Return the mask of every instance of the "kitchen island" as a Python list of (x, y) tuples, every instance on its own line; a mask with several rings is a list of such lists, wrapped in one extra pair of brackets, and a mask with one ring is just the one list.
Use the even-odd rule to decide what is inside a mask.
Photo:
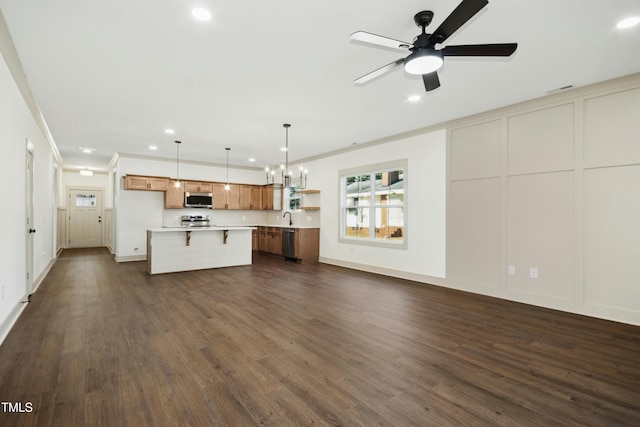
[(190, 228), (180, 227), (152, 228), (147, 230), (147, 264), (149, 274), (154, 274), (214, 268), (244, 265), (250, 265), (252, 261), (252, 231), (256, 227), (240, 226), (211, 226), (207, 227), (194, 227)]

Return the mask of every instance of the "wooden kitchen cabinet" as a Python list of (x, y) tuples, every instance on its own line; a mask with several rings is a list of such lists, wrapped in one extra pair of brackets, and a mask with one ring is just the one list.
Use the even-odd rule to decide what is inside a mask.
[(240, 192), (238, 184), (230, 184), (230, 189), (226, 191), (224, 183), (213, 183), (213, 189), (212, 187), (214, 209), (240, 209)]
[(259, 229), (253, 229), (252, 232), (252, 251), (259, 251)]
[(213, 195), (213, 205), (214, 209), (226, 209), (226, 191), (224, 187), (226, 185), (223, 183), (213, 183), (212, 193)]
[(262, 252), (266, 252), (267, 243), (266, 232), (266, 227), (260, 226), (257, 230), (257, 235), (258, 233), (257, 240), (258, 238), (257, 245), (258, 251)]
[(185, 181), (185, 191), (192, 192), (213, 193), (213, 187), (214, 183), (210, 182)]
[(248, 210), (258, 210), (262, 209), (262, 191), (261, 186), (253, 185), (247, 185), (239, 184), (239, 209)]
[(180, 187), (176, 188), (175, 186), (176, 180), (169, 180), (169, 183), (167, 191), (165, 191), (164, 200), (164, 207), (168, 209), (179, 209), (184, 208), (184, 193), (186, 192), (182, 181)]
[(254, 210), (261, 210), (262, 208), (262, 187), (257, 185), (252, 185), (251, 188), (251, 209)]
[(295, 246), (295, 257), (299, 263), (304, 263), (306, 262), (311, 263), (318, 262), (319, 258), (319, 228), (301, 228), (296, 229)]
[(282, 210), (283, 187), (282, 184), (269, 184), (262, 187), (262, 192), (261, 196), (262, 200), (262, 210)]
[(280, 256), (282, 255), (282, 231), (281, 227), (259, 227), (258, 230), (257, 242), (259, 251), (265, 253)]
[[(319, 258), (319, 228), (295, 228), (295, 258), (298, 263), (311, 263), (318, 262)], [(259, 226), (256, 232), (256, 241), (255, 246), (259, 252), (280, 256), (283, 256), (282, 249), (282, 242), (283, 236), (282, 227), (277, 227)]]
[(237, 184), (229, 184), (230, 189), (226, 191), (227, 195), (227, 200), (226, 198), (227, 205), (227, 209), (235, 210), (240, 209), (240, 186)]
[(247, 210), (251, 209), (251, 185), (239, 185), (239, 209)]
[(144, 176), (136, 175), (124, 175), (124, 186), (125, 190), (135, 190), (158, 191), (167, 191), (169, 184), (169, 178), (163, 177)]
[(274, 228), (273, 232), (272, 243), (272, 253), (275, 255), (281, 256), (282, 254), (282, 228), (280, 227), (272, 227)]

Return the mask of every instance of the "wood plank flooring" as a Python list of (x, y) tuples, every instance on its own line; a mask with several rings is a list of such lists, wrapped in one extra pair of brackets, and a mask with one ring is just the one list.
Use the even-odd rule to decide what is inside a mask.
[(640, 327), (599, 320), (326, 265), (298, 264), (256, 254), (251, 266), (149, 276), (144, 262), (116, 264), (106, 250), (65, 250), (0, 349), (0, 402), (32, 403), (32, 413), (0, 413), (0, 426), (304, 426), (495, 426), (640, 426)]

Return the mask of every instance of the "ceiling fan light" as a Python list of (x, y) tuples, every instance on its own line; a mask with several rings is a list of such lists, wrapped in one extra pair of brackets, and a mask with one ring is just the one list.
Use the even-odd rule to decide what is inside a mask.
[(415, 75), (421, 75), (433, 72), (439, 69), (443, 64), (442, 54), (433, 50), (428, 51), (418, 51), (414, 52), (405, 59), (404, 68), (407, 73)]
[(631, 28), (640, 23), (640, 17), (636, 16), (625, 19), (624, 19), (618, 22), (617, 27), (619, 29), (626, 29)]
[(192, 10), (192, 14), (194, 18), (200, 21), (207, 21), (211, 20), (212, 16), (210, 12), (208, 10), (201, 8), (195, 8), (193, 9)]

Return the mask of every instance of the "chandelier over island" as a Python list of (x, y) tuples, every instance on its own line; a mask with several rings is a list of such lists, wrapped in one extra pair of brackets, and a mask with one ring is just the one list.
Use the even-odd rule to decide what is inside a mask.
[[(280, 178), (284, 188), (292, 187), (292, 181), (293, 173), (289, 166), (289, 129), (292, 124), (286, 123), (282, 125), (285, 129), (285, 146), (281, 149), (285, 154), (285, 160), (278, 166), (272, 167), (266, 166), (265, 169), (266, 182), (271, 184), (275, 183), (276, 175), (276, 170), (280, 169)], [(299, 188), (306, 188), (306, 183), (308, 170), (301, 165), (299, 168), (300, 174), (299, 182), (297, 186)]]

